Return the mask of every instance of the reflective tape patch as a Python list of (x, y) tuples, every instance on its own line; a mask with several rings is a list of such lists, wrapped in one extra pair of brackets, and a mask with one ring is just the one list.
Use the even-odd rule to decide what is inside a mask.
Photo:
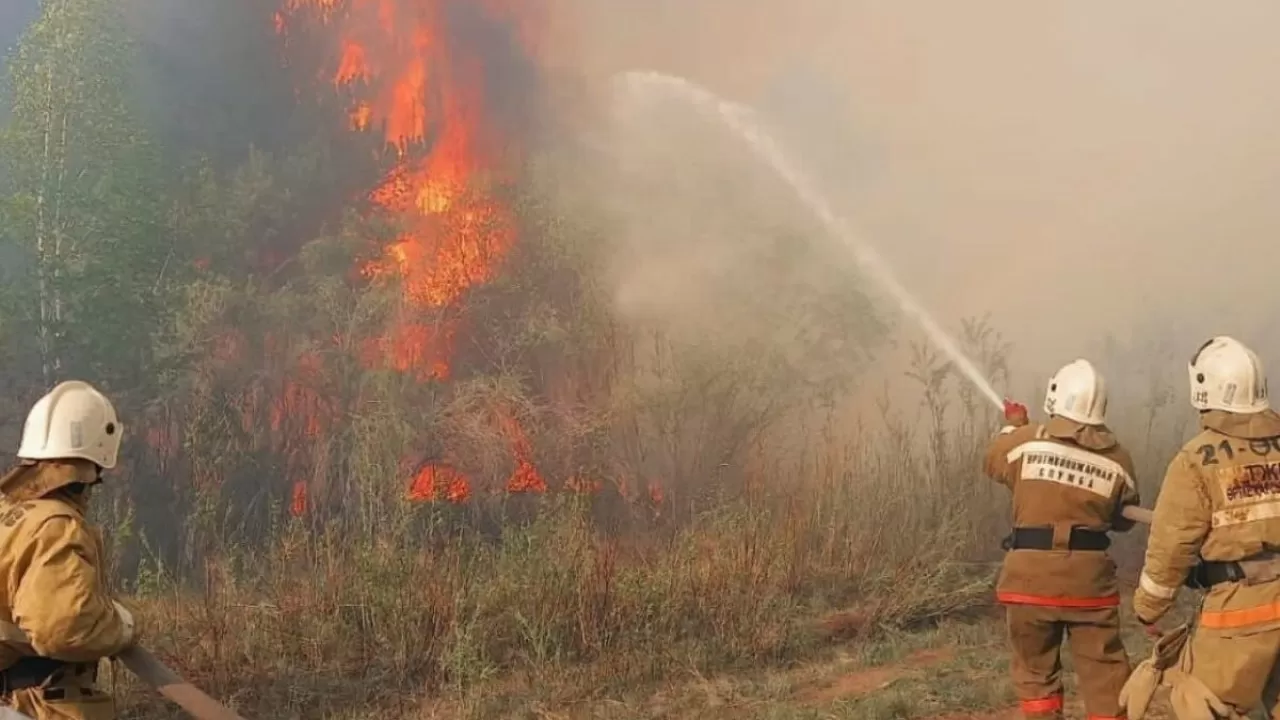
[(1202, 612), (1200, 618), (1200, 625), (1205, 628), (1218, 629), (1233, 629), (1274, 622), (1280, 619), (1280, 602), (1272, 604), (1237, 610), (1207, 611)]
[(1248, 502), (1280, 497), (1280, 462), (1268, 462), (1246, 464), (1220, 470), (1216, 474), (1228, 503)]
[(1215, 528), (1280, 518), (1280, 462), (1253, 463), (1219, 468), (1213, 472), (1225, 500), (1225, 505), (1213, 513), (1211, 521)]
[(1030, 700), (1024, 700), (1020, 701), (1020, 707), (1023, 712), (1029, 714), (1040, 714), (1055, 713), (1061, 711), (1064, 705), (1064, 700), (1062, 695), (1055, 695), (1049, 697)]
[(1007, 461), (1011, 463), (1022, 460), (1021, 479), (1050, 481), (1082, 489), (1104, 497), (1111, 497), (1117, 481), (1133, 487), (1133, 480), (1119, 463), (1083, 449), (1064, 445), (1050, 441), (1033, 441), (1022, 444), (1008, 454)]
[(1002, 604), (1029, 605), (1044, 607), (1083, 609), (1092, 609), (1114, 607), (1120, 605), (1120, 599), (1118, 594), (1099, 597), (1081, 597), (1047, 596), (1007, 592), (997, 592), (997, 601)]
[(1170, 587), (1162, 585), (1153, 580), (1145, 571), (1140, 575), (1139, 586), (1143, 591), (1152, 596), (1160, 599), (1171, 600), (1175, 598), (1178, 591), (1178, 587)]
[(1280, 499), (1245, 506), (1231, 507), (1214, 512), (1212, 516), (1212, 526), (1215, 528), (1273, 519), (1280, 518)]

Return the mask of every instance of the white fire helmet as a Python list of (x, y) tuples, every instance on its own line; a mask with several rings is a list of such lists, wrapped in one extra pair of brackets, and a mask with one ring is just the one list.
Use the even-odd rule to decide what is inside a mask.
[(122, 429), (113, 406), (105, 396), (89, 384), (79, 381), (68, 381), (60, 384), (35, 403), (25, 422), (18, 457), (25, 460), (83, 459), (94, 463), (105, 470), (115, 467), (122, 437)]
[(1216, 336), (1202, 345), (1189, 364), (1191, 403), (1198, 410), (1219, 410), (1243, 414), (1257, 413), (1269, 409), (1267, 379), (1260, 359), (1251, 349), (1233, 338), (1226, 336)]
[(1044, 409), (1047, 414), (1064, 417), (1086, 425), (1101, 425), (1105, 423), (1108, 397), (1105, 381), (1088, 360), (1079, 359), (1059, 369), (1050, 379), (1045, 398)]

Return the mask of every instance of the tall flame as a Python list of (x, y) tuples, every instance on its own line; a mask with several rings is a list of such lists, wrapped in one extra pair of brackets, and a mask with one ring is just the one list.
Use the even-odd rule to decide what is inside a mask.
[[(294, 14), (307, 11), (337, 34), (336, 59), (328, 80), (352, 102), (348, 114), (351, 130), (362, 133), (377, 132), (395, 151), (398, 162), (367, 196), (371, 204), (400, 221), (403, 232), (359, 272), (370, 282), (397, 282), (406, 308), (403, 319), (381, 337), (363, 344), (361, 357), (366, 366), (409, 373), (421, 381), (447, 381), (459, 324), (455, 310), (470, 290), (491, 281), (517, 239), (515, 215), (489, 188), (504, 175), (506, 142), (496, 133), (486, 102), (486, 62), (480, 48), (451, 32), (451, 12), (481, 13), (489, 20), (510, 24), (523, 41), (529, 38), (528, 27), (519, 22), (521, 3), (508, 0), (285, 0), (274, 18), (276, 31), (286, 37)], [(429, 464), (417, 469), (408, 489), (410, 498), (464, 500), (471, 494), (468, 479), (451, 465)], [(533, 465), (531, 446), (518, 422), (505, 416), (499, 422), (511, 444), (516, 468), (507, 488), (513, 492), (543, 491), (547, 486)], [(424, 322), (423, 317), (445, 318)]]

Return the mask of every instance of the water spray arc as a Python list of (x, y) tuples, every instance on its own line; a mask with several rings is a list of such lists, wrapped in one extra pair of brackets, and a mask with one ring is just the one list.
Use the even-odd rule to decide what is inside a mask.
[[(771, 137), (760, 128), (749, 108), (731, 103), (684, 79), (653, 72), (628, 72), (617, 76), (626, 100), (633, 101), (648, 93), (663, 93), (681, 98), (702, 109), (713, 111), (788, 183), (831, 233), (851, 249), (859, 263), (885, 286), (905, 313), (917, 321), (936, 345), (945, 353), (965, 376), (994, 406), (1003, 411), (1004, 401), (980, 370), (916, 300), (897, 280), (873, 248), (852, 231), (830, 208), (821, 195), (789, 160)], [(1147, 524), (1152, 522), (1152, 511), (1134, 506), (1126, 506), (1121, 513), (1128, 519)]]
[(626, 101), (632, 102), (657, 93), (685, 100), (701, 110), (712, 111), (782, 177), (833, 236), (845, 244), (868, 274), (875, 277), (893, 297), (902, 311), (918, 323), (937, 347), (944, 352), (965, 377), (997, 408), (1003, 410), (1004, 401), (974, 362), (967, 357), (957, 344), (907, 290), (897, 280), (890, 269), (869, 244), (850, 229), (831, 209), (821, 194), (789, 159), (774, 140), (762, 129), (749, 108), (723, 100), (705, 89), (685, 79), (647, 71), (633, 71), (620, 74), (615, 79)]

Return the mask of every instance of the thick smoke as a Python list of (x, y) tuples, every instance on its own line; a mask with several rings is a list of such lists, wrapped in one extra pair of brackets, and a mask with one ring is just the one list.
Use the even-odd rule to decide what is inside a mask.
[[(1280, 56), (1270, 29), (1280, 20), (1280, 5), (1248, 0), (1225, 12), (1199, 2), (1165, 2), (1045, 4), (998, 0), (958, 3), (803, 0), (693, 0), (646, 2), (574, 2), (574, 30), (585, 43), (583, 67), (600, 81), (614, 71), (641, 68), (681, 75), (732, 99), (756, 106), (782, 129), (782, 139), (820, 179), (831, 200), (869, 236), (900, 277), (949, 328), (985, 313), (1014, 345), (1015, 390), (1025, 392), (1058, 366), (1084, 354), (1096, 358), (1121, 394), (1158, 376), (1181, 390), (1186, 359), (1205, 336), (1229, 332), (1252, 344), (1280, 370), (1280, 345), (1264, 332), (1278, 317), (1272, 302), (1273, 237), (1280, 228), (1280, 207), (1271, 196), (1280, 167), (1280, 138), (1275, 132), (1280, 93), (1269, 72)], [(646, 280), (650, 264), (628, 258), (634, 272), (620, 281), (631, 303), (667, 309), (671, 323), (686, 324), (706, 311), (720, 324), (742, 319), (700, 297), (672, 293), (670, 283), (695, 288), (708, 278), (706, 267), (734, 274), (755, 250), (732, 247), (743, 226), (773, 224), (783, 204), (747, 194), (700, 199), (701, 187), (673, 205), (630, 196), (631, 215), (666, 237), (693, 212), (733, 216), (734, 226), (685, 234), (683, 258), (661, 251), (665, 282)], [(688, 133), (657, 138), (669, 157), (704, 155), (704, 137)], [(726, 161), (719, 175), (727, 187), (742, 169)], [(665, 191), (685, 192), (674, 180)], [(708, 261), (698, 248), (718, 253)], [(675, 176), (690, 171), (673, 163)]]
[(540, 106), (541, 79), (528, 48), (522, 47), (525, 39), (521, 34), (538, 32), (540, 0), (518, 4), (526, 6), (520, 11), (529, 14), (531, 28), (522, 27), (517, 11), (508, 9), (507, 14), (497, 14), (480, 4), (458, 0), (444, 3), (444, 15), (451, 41), (458, 48), (465, 48), (465, 53), (478, 61), (483, 66), (472, 71), (485, 82), (483, 106), (489, 115), (487, 120), (496, 136), (517, 147), (532, 141), (538, 133), (536, 108)]

